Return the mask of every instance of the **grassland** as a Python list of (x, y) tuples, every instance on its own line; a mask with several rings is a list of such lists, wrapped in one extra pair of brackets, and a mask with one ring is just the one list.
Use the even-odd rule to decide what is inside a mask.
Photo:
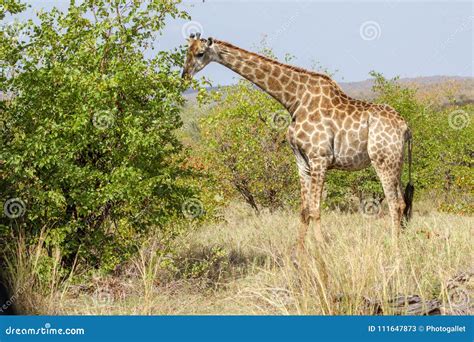
[[(45, 314), (261, 314), (279, 315), (298, 314), (338, 315), (343, 314), (372, 314), (369, 302), (387, 303), (393, 296), (418, 294), (423, 299), (438, 299), (451, 305), (446, 286), (449, 279), (460, 272), (472, 269), (472, 240), (474, 225), (474, 217), (444, 214), (431, 210), (428, 204), (418, 203), (414, 218), (409, 227), (397, 241), (391, 238), (388, 217), (366, 217), (358, 213), (346, 214), (335, 212), (324, 212), (323, 223), (329, 242), (319, 249), (315, 247), (309, 233), (307, 253), (299, 258), (299, 266), (295, 267), (292, 256), (298, 223), (297, 213), (290, 211), (266, 212), (257, 216), (244, 205), (234, 204), (225, 210), (223, 221), (196, 228), (176, 241), (178, 254), (158, 257), (156, 251), (160, 246), (159, 238), (150, 238), (133, 260), (116, 271), (114, 275), (102, 276), (94, 275), (82, 284), (77, 282), (61, 281), (53, 276), (48, 288), (38, 289), (38, 283), (29, 283), (28, 269), (16, 269), (25, 276), (17, 276), (16, 286), (20, 303), (29, 311)], [(35, 250), (22, 254), (29, 255), (31, 260), (23, 260), (21, 264), (34, 267)], [(392, 308), (387, 304), (383, 313), (392, 313)]]

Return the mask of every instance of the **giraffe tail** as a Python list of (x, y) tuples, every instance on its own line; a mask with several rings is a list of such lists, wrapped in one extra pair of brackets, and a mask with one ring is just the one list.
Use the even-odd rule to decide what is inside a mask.
[(409, 180), (407, 185), (405, 189), (404, 196), (405, 208), (403, 214), (405, 223), (409, 221), (412, 215), (413, 202), (414, 192), (415, 189), (413, 184), (412, 175), (412, 135), (410, 130), (408, 129), (405, 134), (405, 140), (407, 143), (408, 165), (408, 170)]

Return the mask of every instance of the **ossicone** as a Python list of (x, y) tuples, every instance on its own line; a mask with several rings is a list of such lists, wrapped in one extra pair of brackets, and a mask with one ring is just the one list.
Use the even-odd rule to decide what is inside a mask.
[(199, 40), (201, 36), (201, 33), (199, 32), (195, 32), (197, 33), (190, 33), (190, 34), (189, 38), (191, 39), (195, 39)]

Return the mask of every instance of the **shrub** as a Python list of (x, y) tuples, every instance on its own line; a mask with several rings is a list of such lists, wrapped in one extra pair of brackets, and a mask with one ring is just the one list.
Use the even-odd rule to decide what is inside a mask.
[[(2, 130), (0, 156), (3, 170), (0, 179), (2, 198), (10, 217), (1, 217), (4, 240), (12, 228), (24, 230), (33, 241), (43, 227), (47, 227), (46, 246), (61, 246), (66, 266), (78, 259), (96, 267), (111, 268), (132, 253), (137, 237), (151, 226), (164, 227), (181, 213), (182, 201), (195, 193), (184, 181), (190, 176), (190, 169), (184, 166), (184, 156), (175, 132), (181, 125), (180, 112), (183, 103), (182, 92), (190, 85), (180, 79), (178, 67), (183, 59), (183, 51), (160, 51), (148, 58), (152, 42), (160, 33), (169, 17), (187, 18), (187, 14), (178, 10), (174, 1), (149, 0), (144, 2), (110, 1), (91, 1), (76, 3), (72, 1), (66, 14), (54, 9), (49, 13), (39, 12), (38, 22), (6, 26), (1, 38), (1, 88), (4, 95), (0, 103), (0, 119)], [(27, 209), (23, 216), (15, 215), (14, 208)]]
[(210, 111), (209, 115), (201, 120), (201, 155), (213, 177), (218, 180), (215, 184), (219, 191), (228, 199), (237, 193), (257, 211), (263, 208), (275, 209), (281, 207), (294, 204), (298, 197), (298, 185), (296, 169), (293, 155), (285, 139), (286, 129), (290, 121), (289, 115), (279, 104), (264, 93), (256, 89), (246, 81), (242, 81), (237, 85), (223, 89), (220, 99)]

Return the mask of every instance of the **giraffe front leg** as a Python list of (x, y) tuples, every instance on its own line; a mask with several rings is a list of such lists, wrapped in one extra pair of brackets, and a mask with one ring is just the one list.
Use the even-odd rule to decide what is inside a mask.
[(305, 249), (305, 240), (309, 224), (309, 205), (311, 181), (308, 162), (307, 158), (302, 150), (298, 148), (292, 137), (293, 131), (292, 125), (289, 128), (288, 137), (290, 144), (294, 153), (298, 169), (300, 184), (300, 193), (301, 195), (300, 200), (301, 204), (300, 211), (300, 218), (297, 241), (292, 253), (294, 262), (297, 258), (297, 255), (302, 255)]
[(310, 221), (313, 228), (313, 232), (317, 243), (321, 245), (324, 241), (324, 238), (321, 227), (321, 219), (320, 210), (322, 194), (327, 167), (328, 163), (326, 159), (318, 159), (312, 160), (310, 173), (311, 177), (310, 200)]
[(309, 224), (310, 216), (309, 200), (310, 196), (310, 180), (309, 175), (304, 174), (300, 174), (301, 192), (300, 222), (300, 225), (298, 235), (297, 248), (300, 253), (304, 252), (305, 246), (305, 240)]
[(299, 268), (300, 263), (300, 259), (304, 256), (305, 252), (305, 240), (309, 224), (309, 200), (310, 180), (309, 176), (300, 170), (301, 199), (300, 215), (300, 219), (297, 240), (292, 252), (292, 256), (291, 258), (293, 263), (296, 268)]

